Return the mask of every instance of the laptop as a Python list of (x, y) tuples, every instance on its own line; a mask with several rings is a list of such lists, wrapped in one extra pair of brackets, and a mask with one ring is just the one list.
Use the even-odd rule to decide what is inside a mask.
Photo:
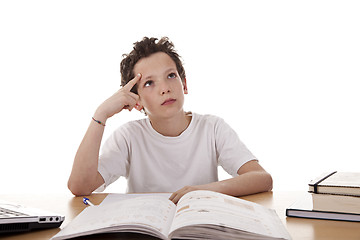
[(64, 221), (65, 217), (55, 213), (53, 213), (39, 209), (31, 208), (8, 202), (0, 200), (0, 234), (9, 233), (29, 231), (35, 229), (39, 229), (54, 228), (59, 227), (62, 223)]

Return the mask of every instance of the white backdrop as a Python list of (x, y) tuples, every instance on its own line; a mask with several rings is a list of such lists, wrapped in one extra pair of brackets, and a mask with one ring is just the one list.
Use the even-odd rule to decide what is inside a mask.
[[(185, 104), (185, 110), (221, 116), (237, 131), (241, 139), (259, 159), (261, 163), (274, 177), (274, 190), (306, 190), (308, 181), (322, 172), (331, 170), (346, 171), (360, 171), (360, 93), (360, 5), (358, 1), (176, 1), (0, 1), (0, 76), (1, 81), (0, 98), (1, 108), (0, 141), (1, 153), (0, 193), (37, 191), (48, 192), (68, 192), (66, 185), (75, 153), (97, 106), (119, 88), (120, 81), (119, 66), (122, 54), (130, 51), (133, 43), (144, 36), (169, 37), (184, 60), (189, 91)], [(107, 122), (105, 138), (122, 123), (144, 116), (134, 112), (118, 114)], [(125, 192), (125, 180), (120, 180), (107, 190), (117, 192)], [(221, 171), (221, 178), (227, 178), (226, 174)]]

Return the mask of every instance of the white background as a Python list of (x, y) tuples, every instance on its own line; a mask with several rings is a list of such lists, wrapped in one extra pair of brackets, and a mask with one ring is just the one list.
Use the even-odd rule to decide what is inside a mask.
[[(120, 82), (119, 66), (122, 54), (130, 52), (135, 41), (141, 40), (143, 36), (169, 36), (184, 61), (189, 91), (185, 101), (185, 110), (222, 116), (238, 133), (240, 138), (259, 159), (261, 164), (274, 177), (274, 190), (306, 190), (308, 181), (324, 171), (360, 171), (360, 90), (360, 4), (356, 1), (162, 1), (0, 1), (0, 8), (0, 117), (0, 153), (0, 193), (53, 192), (68, 192), (66, 184), (77, 148), (98, 105), (118, 89)], [(121, 124), (132, 119), (143, 118), (141, 113), (119, 113), (107, 122), (105, 138)], [(125, 180), (121, 180), (108, 188), (110, 192), (125, 192)], [(221, 171), (221, 178), (228, 177)]]

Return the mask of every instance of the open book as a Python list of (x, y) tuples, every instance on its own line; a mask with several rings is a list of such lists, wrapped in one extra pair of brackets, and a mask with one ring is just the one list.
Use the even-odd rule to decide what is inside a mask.
[(51, 239), (53, 240), (64, 239), (100, 233), (123, 232), (132, 232), (151, 235), (161, 239), (251, 239), (292, 239), (274, 210), (266, 208), (258, 204), (215, 192), (201, 190), (187, 193), (180, 200), (177, 205), (173, 204), (170, 200), (160, 197), (152, 196), (147, 196), (94, 206), (88, 207), (63, 229)]

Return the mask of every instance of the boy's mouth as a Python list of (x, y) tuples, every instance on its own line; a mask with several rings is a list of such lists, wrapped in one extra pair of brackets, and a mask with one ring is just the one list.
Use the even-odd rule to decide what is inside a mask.
[(176, 99), (168, 98), (170, 99), (166, 99), (161, 105), (163, 106), (164, 105), (168, 105), (173, 103), (177, 100)]

